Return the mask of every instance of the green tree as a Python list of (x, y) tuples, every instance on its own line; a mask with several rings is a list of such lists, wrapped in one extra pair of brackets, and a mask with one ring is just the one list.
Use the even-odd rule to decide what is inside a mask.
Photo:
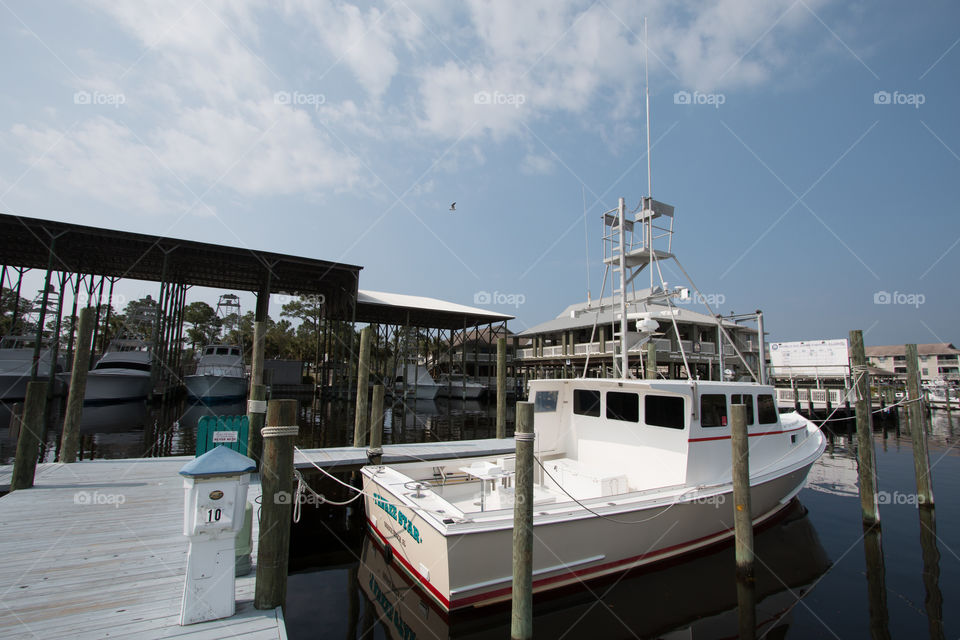
[(185, 325), (188, 325), (186, 331), (186, 339), (192, 350), (196, 350), (198, 346), (202, 347), (203, 345), (215, 342), (220, 331), (221, 321), (217, 318), (215, 310), (208, 304), (202, 301), (196, 301), (184, 306), (183, 318)]

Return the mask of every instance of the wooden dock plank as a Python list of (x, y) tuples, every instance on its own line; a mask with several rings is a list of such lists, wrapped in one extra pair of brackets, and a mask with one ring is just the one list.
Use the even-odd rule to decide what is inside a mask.
[[(0, 637), (72, 637), (95, 638), (137, 637), (198, 639), (228, 637), (285, 639), (282, 616), (276, 611), (259, 611), (252, 607), (255, 573), (237, 579), (238, 611), (234, 617), (180, 628), (179, 611), (186, 562), (187, 540), (182, 534), (183, 492), (179, 470), (191, 457), (152, 459), (87, 461), (70, 465), (46, 464), (39, 467), (34, 488), (0, 497), (0, 539), (4, 539), (4, 557), (0, 567)], [(259, 497), (259, 481), (251, 481), (249, 500)], [(10, 475), (10, 466), (0, 468), (0, 481)]]
[[(495, 439), (497, 438), (446, 442), (410, 443), (383, 445), (382, 463), (391, 463), (438, 460), (452, 458), (464, 458), (495, 455), (509, 455), (515, 453), (515, 442), (513, 438)], [(336, 448), (296, 450), (294, 462), (295, 467), (302, 470), (313, 468), (314, 464), (328, 471), (349, 471), (368, 464), (366, 447), (336, 447)]]

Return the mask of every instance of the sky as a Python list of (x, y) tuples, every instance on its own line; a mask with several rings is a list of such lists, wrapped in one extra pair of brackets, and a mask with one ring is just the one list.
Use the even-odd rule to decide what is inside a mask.
[[(648, 193), (644, 58), (649, 58), (652, 196), (676, 207), (673, 249), (701, 292), (723, 313), (763, 310), (771, 340), (838, 338), (863, 328), (867, 344), (959, 342), (960, 124), (960, 5), (943, 0), (912, 3), (809, 0), (668, 2), (533, 0), (528, 2), (405, 0), (369, 3), (289, 1), (0, 2), (0, 212), (360, 264), (362, 289), (429, 296), (510, 313), (514, 332), (545, 321), (602, 289), (601, 214), (623, 197), (631, 209)], [(118, 284), (120, 300), (157, 292), (157, 283)], [(215, 303), (220, 292), (193, 288), (187, 297)], [(669, 285), (687, 285), (679, 270), (665, 267)], [(34, 271), (28, 283), (35, 291), (42, 275)], [(253, 295), (243, 293), (245, 310), (253, 309)]]

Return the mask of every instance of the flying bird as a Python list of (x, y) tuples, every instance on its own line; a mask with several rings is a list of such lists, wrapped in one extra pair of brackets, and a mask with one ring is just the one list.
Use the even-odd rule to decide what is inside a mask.
[(456, 202), (454, 201), (450, 206), (450, 211), (456, 211)]

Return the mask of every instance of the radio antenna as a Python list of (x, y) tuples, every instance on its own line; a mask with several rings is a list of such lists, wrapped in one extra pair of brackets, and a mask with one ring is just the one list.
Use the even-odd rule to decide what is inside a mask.
[(648, 67), (648, 53), (649, 49), (648, 40), (647, 19), (645, 16), (644, 21), (644, 43), (645, 49), (644, 53), (645, 65), (645, 96), (646, 118), (647, 167), (648, 179), (648, 196), (652, 197), (652, 181), (651, 158), (650, 118), (649, 76)]

